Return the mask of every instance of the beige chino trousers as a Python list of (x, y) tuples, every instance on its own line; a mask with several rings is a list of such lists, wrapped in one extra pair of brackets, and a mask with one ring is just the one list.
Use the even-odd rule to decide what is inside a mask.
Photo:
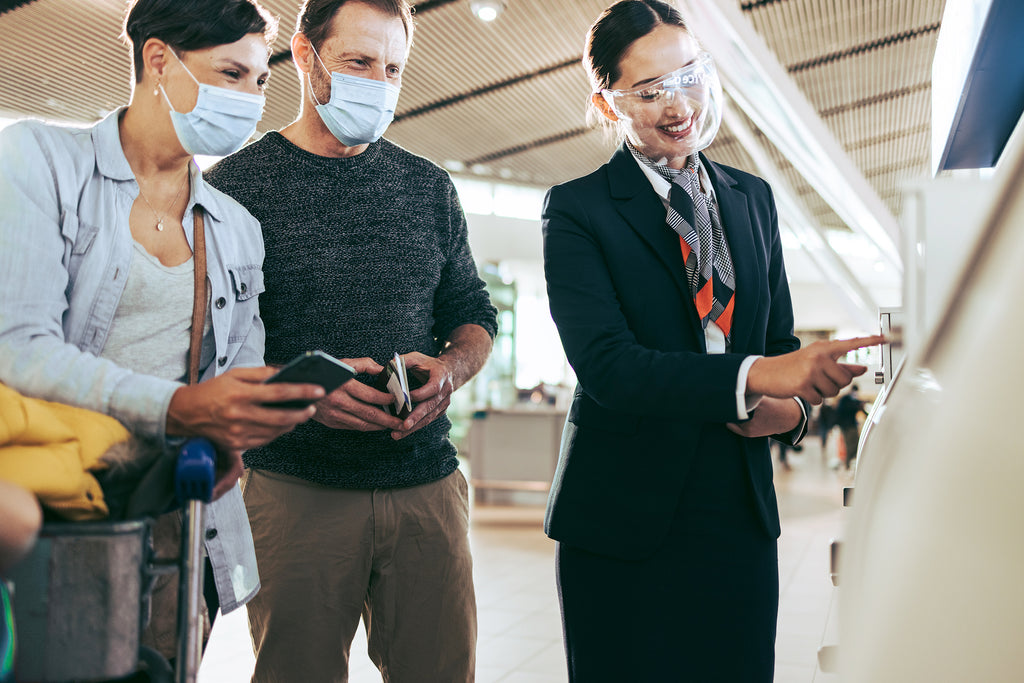
[(361, 617), (365, 621), (369, 654), (386, 683), (468, 683), (474, 680), (477, 621), (468, 533), (468, 484), (459, 470), (436, 482), (407, 488), (368, 490), (335, 489), (269, 471), (249, 470), (243, 484), (243, 494), (252, 528), (262, 588), (247, 607), (256, 660), (254, 683), (316, 683), (347, 682), (350, 645)]

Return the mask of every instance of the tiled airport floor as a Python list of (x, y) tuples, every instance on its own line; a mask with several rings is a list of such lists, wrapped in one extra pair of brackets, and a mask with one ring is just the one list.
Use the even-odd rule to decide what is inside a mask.
[[(545, 537), (541, 528), (543, 508), (539, 506), (476, 506), (472, 512), (471, 539), (475, 561), (475, 578), (479, 615), (477, 682), (482, 683), (558, 683), (566, 681), (553, 562), (554, 543)], [(828, 542), (839, 533), (842, 521), (841, 494), (846, 477), (824, 466), (818, 440), (809, 437), (802, 453), (789, 453), (791, 470), (785, 472), (776, 462), (776, 484), (784, 530), (779, 545), (781, 594), (775, 682), (780, 683), (834, 683), (838, 676), (822, 673), (817, 666), (817, 648), (834, 639), (835, 625), (828, 623), (835, 592), (828, 578)], [(250, 679), (253, 658), (243, 609), (217, 621), (199, 676), (199, 683), (241, 683)], [(378, 683), (382, 680), (366, 654), (365, 636), (360, 628), (352, 647), (351, 683)]]

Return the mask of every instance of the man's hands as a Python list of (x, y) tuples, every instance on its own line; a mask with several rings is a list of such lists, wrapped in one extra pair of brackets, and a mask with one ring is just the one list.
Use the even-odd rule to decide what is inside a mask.
[[(314, 419), (331, 428), (361, 431), (397, 430), (402, 427), (402, 420), (391, 415), (383, 408), (393, 402), (391, 394), (380, 391), (359, 381), (348, 381), (317, 403)], [(357, 359), (341, 359), (361, 374), (378, 375), (384, 368), (369, 357)]]
[[(317, 412), (314, 419), (331, 428), (365, 431), (391, 430), (393, 439), (400, 439), (429, 424), (446, 410), (450, 403), (450, 397), (455, 388), (452, 370), (444, 360), (428, 356), (418, 352), (413, 352), (403, 355), (407, 371), (411, 376), (426, 380), (424, 384), (409, 393), (415, 408), (404, 421), (392, 415), (384, 408), (394, 402), (392, 395), (357, 381), (348, 381), (317, 404)], [(341, 359), (361, 373), (376, 375), (383, 371), (383, 367), (370, 358)]]
[(262, 384), (264, 380), (275, 373), (274, 367), (234, 369), (206, 382), (181, 387), (173, 394), (167, 415), (166, 432), (169, 436), (205, 436), (213, 442), (218, 451), (217, 476), (213, 498), (218, 498), (235, 485), (242, 472), (241, 454), (245, 450), (268, 443), (313, 416), (315, 408), (290, 409), (268, 408), (265, 403), (293, 400), (316, 401), (325, 395), (321, 387), (309, 384)]
[[(401, 439), (429, 424), (442, 415), (449, 406), (452, 392), (472, 377), (485, 363), (491, 347), (491, 338), (484, 328), (474, 324), (465, 324), (452, 331), (440, 357), (434, 357), (418, 352), (402, 354), (408, 375), (424, 383), (409, 393), (414, 406), (413, 411), (403, 420), (393, 416), (383, 408), (393, 402), (391, 394), (382, 392), (357, 382), (348, 382), (318, 404), (316, 419), (329, 427), (367, 431), (389, 429), (393, 439)], [(360, 372), (373, 375), (379, 374), (384, 368), (371, 359), (342, 359)]]
[[(209, 381), (179, 388), (172, 397), (167, 417), (166, 433), (170, 436), (206, 436), (218, 448), (218, 478), (214, 492), (215, 498), (228, 491), (242, 473), (242, 451), (265, 444), (292, 429), (298, 424), (312, 418), (331, 428), (364, 431), (391, 430), (393, 439), (401, 439), (431, 423), (449, 407), (452, 392), (473, 376), (485, 363), (491, 347), (491, 336), (482, 326), (465, 323), (451, 332), (440, 357), (436, 358), (415, 351), (403, 356), (408, 373), (425, 381), (423, 385), (409, 393), (415, 407), (404, 421), (390, 414), (385, 408), (393, 402), (393, 396), (358, 381), (348, 381), (326, 397), (320, 386), (305, 384), (262, 384), (276, 369), (268, 367), (231, 370)], [(371, 358), (343, 359), (360, 374), (378, 375), (384, 368)], [(316, 401), (315, 405), (300, 409), (268, 408), (263, 404), (293, 400)]]
[(863, 347), (883, 343), (886, 337), (878, 335), (843, 340), (823, 341), (813, 343), (803, 349), (777, 356), (759, 358), (752, 364), (747, 379), (747, 391), (769, 397), (782, 398), (800, 397), (815, 405), (820, 404), (824, 398), (833, 397), (856, 377), (866, 372), (867, 366), (839, 363), (838, 359), (850, 351)]
[(400, 426), (392, 431), (392, 438), (400, 439), (429, 424), (446, 410), (450, 403), (450, 397), (455, 388), (453, 370), (442, 358), (431, 357), (417, 352), (402, 355), (409, 375), (426, 380), (423, 385), (409, 393), (414, 406), (413, 410)]
[[(415, 408), (404, 421), (392, 415), (383, 408), (393, 402), (391, 394), (382, 392), (358, 382), (349, 382), (318, 403), (316, 419), (329, 427), (365, 431), (390, 429), (394, 439), (401, 439), (431, 423), (449, 407), (452, 392), (473, 377), (485, 363), (492, 347), (490, 335), (483, 327), (475, 324), (463, 324), (450, 333), (440, 356), (432, 357), (415, 351), (402, 355), (408, 374), (425, 382), (409, 394)], [(384, 369), (370, 358), (356, 359), (341, 359), (362, 373), (377, 375)]]

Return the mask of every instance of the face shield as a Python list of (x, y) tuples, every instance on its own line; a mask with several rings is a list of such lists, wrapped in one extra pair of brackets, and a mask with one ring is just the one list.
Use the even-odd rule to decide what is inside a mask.
[(664, 118), (663, 113), (670, 108), (679, 115), (681, 121), (688, 121), (688, 130), (683, 138), (687, 145), (686, 154), (693, 154), (706, 148), (713, 140), (720, 126), (722, 113), (721, 106), (722, 98), (721, 85), (711, 54), (702, 51), (693, 62), (638, 88), (629, 90), (602, 90), (601, 94), (621, 122), (635, 131), (651, 127)]

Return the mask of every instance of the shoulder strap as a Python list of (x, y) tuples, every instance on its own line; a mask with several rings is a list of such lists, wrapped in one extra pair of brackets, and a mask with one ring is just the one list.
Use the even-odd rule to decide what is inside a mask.
[(194, 244), (193, 248), (194, 262), (194, 295), (189, 357), (188, 384), (197, 384), (199, 377), (199, 371), (203, 334), (205, 325), (207, 306), (206, 275), (206, 260), (203, 211), (198, 204), (193, 208), (194, 220)]

